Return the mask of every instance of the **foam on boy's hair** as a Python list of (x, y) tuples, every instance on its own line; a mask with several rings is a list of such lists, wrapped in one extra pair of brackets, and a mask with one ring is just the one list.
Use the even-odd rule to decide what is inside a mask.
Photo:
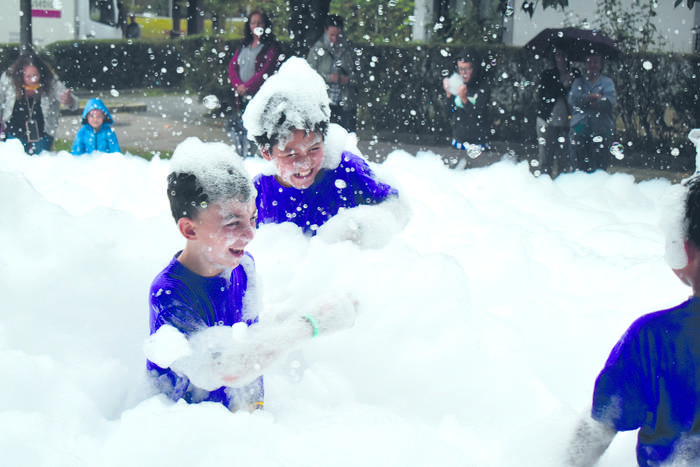
[(231, 147), (223, 143), (205, 143), (195, 137), (190, 137), (178, 145), (170, 162), (170, 169), (167, 192), (171, 207), (171, 211), (176, 221), (183, 217), (194, 218), (200, 210), (206, 208), (209, 204), (231, 199), (235, 199), (241, 202), (248, 202), (254, 199), (256, 192), (252, 181), (243, 164), (242, 160)]
[(250, 139), (254, 139), (259, 146), (268, 147), (274, 144), (284, 143), (291, 135), (293, 128), (321, 133), (325, 137), (330, 118), (329, 100), (324, 80), (303, 58), (291, 57), (282, 65), (277, 73), (268, 78), (247, 106), (242, 118)]

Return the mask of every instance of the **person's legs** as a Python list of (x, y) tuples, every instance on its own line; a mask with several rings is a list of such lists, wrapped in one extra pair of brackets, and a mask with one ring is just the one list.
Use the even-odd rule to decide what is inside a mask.
[(569, 146), (570, 142), (568, 137), (569, 131), (569, 127), (558, 127), (554, 126), (549, 128), (550, 132), (551, 142), (547, 142), (549, 149), (550, 147), (551, 169), (550, 173), (553, 179), (560, 173), (570, 171), (569, 166), (570, 162), (569, 153)]
[(573, 128), (569, 132), (569, 151), (568, 170), (562, 170), (562, 172), (569, 171), (574, 172), (578, 170), (584, 170), (582, 163), (586, 149), (585, 146), (585, 142), (583, 137), (577, 133), (576, 133)]
[(34, 143), (29, 143), (29, 150), (28, 154), (39, 154), (44, 151), (50, 151), (53, 144), (53, 136), (44, 135), (37, 141), (32, 142)]
[(538, 147), (538, 165), (534, 168), (542, 173), (549, 173), (549, 163), (547, 152), (547, 121), (540, 117), (537, 117), (536, 122), (536, 132)]
[(247, 137), (247, 132), (244, 127), (239, 113), (235, 113), (231, 117), (225, 124), (226, 126), (226, 132), (230, 139), (237, 153), (242, 157), (247, 157), (250, 144)]
[(590, 145), (590, 172), (593, 172), (597, 170), (607, 170), (610, 163), (610, 146), (612, 138), (598, 135), (599, 136), (594, 137)]

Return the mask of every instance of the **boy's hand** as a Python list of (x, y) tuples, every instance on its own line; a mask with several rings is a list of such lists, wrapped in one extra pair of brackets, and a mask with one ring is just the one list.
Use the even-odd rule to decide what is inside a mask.
[(357, 315), (357, 311), (358, 301), (348, 294), (345, 294), (325, 299), (316, 309), (309, 312), (308, 316), (312, 318), (317, 326), (319, 335), (323, 335), (352, 327), (354, 325)]
[(226, 386), (231, 387), (240, 387), (250, 383), (262, 374), (263, 370), (279, 357), (285, 345), (279, 335), (267, 335), (262, 332), (252, 332), (243, 322), (233, 326), (216, 326), (205, 329), (190, 337), (191, 354), (174, 362), (170, 367), (176, 372), (186, 375), (195, 386), (210, 391)]

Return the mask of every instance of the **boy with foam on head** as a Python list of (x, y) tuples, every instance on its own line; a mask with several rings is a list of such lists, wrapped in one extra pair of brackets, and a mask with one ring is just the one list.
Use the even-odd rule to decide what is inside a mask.
[(113, 120), (109, 111), (104, 103), (98, 98), (91, 98), (88, 101), (82, 114), (82, 125), (76, 135), (71, 151), (72, 155), (78, 155), (87, 154), (97, 151), (105, 153), (121, 153), (117, 137), (111, 127)]
[(258, 323), (259, 307), (253, 258), (245, 249), (254, 237), (256, 220), (255, 189), (238, 155), (224, 143), (204, 143), (196, 138), (188, 138), (178, 146), (173, 155), (167, 189), (172, 214), (185, 241), (185, 248), (176, 254), (165, 269), (153, 280), (150, 291), (150, 337), (145, 346), (148, 368), (157, 389), (175, 401), (182, 399), (189, 403), (208, 401), (219, 402), (232, 410), (261, 407), (263, 403), (263, 387), (262, 370), (295, 345), (313, 336), (351, 326), (355, 316), (355, 304), (346, 296), (325, 298), (316, 303), (299, 307), (284, 320), (265, 325)]
[(338, 125), (330, 124), (329, 100), (324, 79), (301, 58), (292, 57), (282, 65), (278, 72), (267, 80), (249, 104), (243, 116), (243, 121), (250, 138), (255, 140), (263, 156), (273, 167), (256, 177), (258, 220), (259, 224), (293, 222), (309, 235), (316, 235), (330, 242), (350, 240), (361, 246), (374, 247), (387, 243), (393, 235), (404, 228), (410, 217), (410, 208), (400, 199), (398, 190), (379, 180), (363, 158), (344, 149), (348, 141), (348, 133)]
[[(627, 330), (612, 350), (595, 383), (591, 413), (582, 420), (569, 447), (565, 465), (578, 466), (593, 466), (603, 454), (618, 431), (638, 430), (637, 443), (637, 462), (641, 466), (676, 465), (697, 465), (700, 460), (700, 177), (695, 176), (687, 182), (684, 202), (678, 203), (682, 209), (676, 220), (668, 223), (666, 259), (674, 272), (684, 284), (692, 287), (693, 296), (676, 307), (647, 314), (636, 320)], [(671, 210), (681, 210), (674, 206)]]

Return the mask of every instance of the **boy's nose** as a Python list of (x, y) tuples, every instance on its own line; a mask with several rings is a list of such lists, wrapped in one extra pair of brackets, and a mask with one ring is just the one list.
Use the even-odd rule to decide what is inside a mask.
[(244, 238), (248, 238), (246, 239), (251, 240), (254, 238), (256, 230), (256, 226), (253, 224), (248, 224), (246, 229), (243, 233)]
[(311, 158), (308, 152), (304, 151), (297, 154), (297, 156), (294, 161), (295, 168), (296, 167), (305, 168), (309, 166), (311, 162)]

